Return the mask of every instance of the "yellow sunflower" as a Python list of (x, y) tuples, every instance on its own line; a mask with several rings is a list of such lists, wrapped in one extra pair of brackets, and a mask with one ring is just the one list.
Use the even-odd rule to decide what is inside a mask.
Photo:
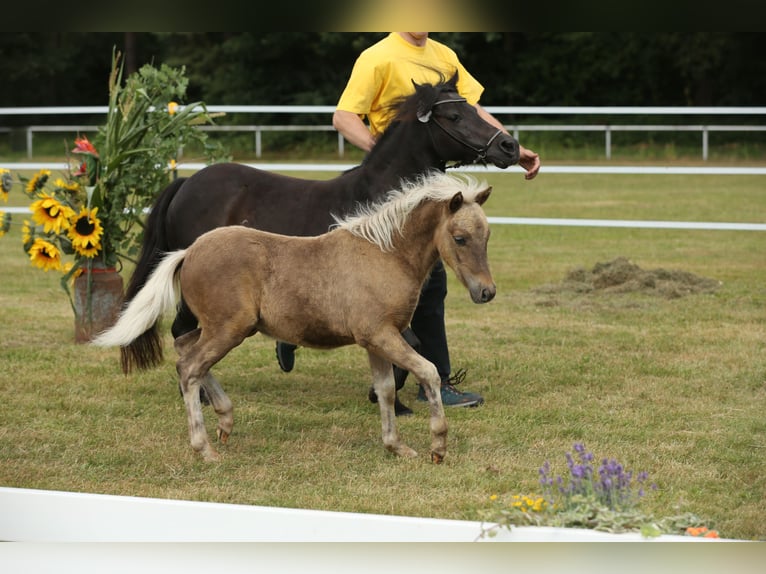
[(25, 246), (32, 242), (34, 230), (33, 227), (28, 220), (24, 220), (22, 226), (22, 241)]
[(11, 222), (11, 214), (0, 211), (0, 236), (2, 236), (9, 231)]
[(85, 257), (93, 257), (98, 253), (101, 248), (101, 237), (103, 234), (103, 228), (100, 221), (97, 216), (98, 207), (90, 210), (84, 207), (72, 222), (68, 232), (68, 236), (72, 241), (72, 245), (76, 253)]
[[(63, 264), (61, 271), (65, 275), (71, 272), (74, 266), (74, 262), (67, 262)], [(74, 272), (71, 277), (72, 281), (80, 275), (81, 275), (83, 271), (82, 267), (78, 267)]]
[(13, 181), (9, 169), (0, 168), (0, 195), (6, 203), (8, 201), (8, 197)]
[(52, 171), (45, 169), (43, 169), (33, 176), (31, 180), (27, 183), (26, 190), (29, 195), (33, 194), (37, 191), (43, 188), (49, 177)]
[(75, 212), (71, 208), (63, 204), (53, 197), (43, 192), (40, 199), (31, 204), (32, 216), (36, 223), (44, 226), (44, 232), (48, 233), (52, 231), (57, 234), (67, 230), (70, 226), (70, 219), (74, 218)]
[(55, 187), (69, 192), (74, 194), (80, 190), (80, 186), (77, 182), (73, 181), (68, 181), (62, 178), (57, 178), (54, 183)]
[(52, 269), (61, 271), (62, 265), (60, 253), (57, 247), (48, 241), (38, 238), (33, 243), (29, 251), (30, 259), (33, 264), (47, 272)]

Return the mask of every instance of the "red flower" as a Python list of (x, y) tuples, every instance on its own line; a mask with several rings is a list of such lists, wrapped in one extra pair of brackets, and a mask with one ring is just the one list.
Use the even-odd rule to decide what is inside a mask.
[(75, 142), (75, 148), (71, 150), (73, 154), (74, 153), (90, 155), (97, 158), (99, 157), (98, 153), (96, 149), (93, 145), (87, 138), (87, 136), (83, 136), (80, 138), (76, 138), (74, 144)]
[(87, 175), (88, 170), (87, 169), (87, 164), (86, 162), (82, 162), (79, 167), (77, 171), (73, 173), (73, 176), (76, 177), (80, 176)]

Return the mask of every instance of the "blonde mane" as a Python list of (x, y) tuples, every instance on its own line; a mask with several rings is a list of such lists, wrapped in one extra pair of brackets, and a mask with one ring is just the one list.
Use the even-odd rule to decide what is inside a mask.
[(343, 218), (335, 218), (336, 224), (333, 228), (343, 229), (376, 245), (384, 251), (392, 251), (395, 234), (401, 235), (401, 231), (411, 212), (423, 202), (428, 200), (437, 202), (448, 201), (458, 192), (462, 192), (464, 199), (467, 203), (474, 202), (477, 195), (488, 187), (486, 182), (480, 182), (468, 175), (455, 176), (440, 172), (431, 172), (411, 181), (404, 182), (401, 188), (388, 191), (383, 201), (360, 207), (355, 213)]

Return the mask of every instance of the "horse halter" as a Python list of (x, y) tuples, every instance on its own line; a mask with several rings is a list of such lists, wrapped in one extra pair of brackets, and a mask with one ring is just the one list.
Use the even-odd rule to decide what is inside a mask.
[[(496, 138), (503, 133), (499, 128), (489, 139), (485, 145), (481, 147), (477, 147), (463, 140), (446, 128), (438, 121), (434, 118), (433, 123), (439, 127), (442, 131), (455, 141), (477, 153), (477, 156), (473, 163), (480, 162), (484, 163), (486, 161), (488, 149)], [(418, 114), (418, 121), (428, 124), (432, 118), (433, 108), (439, 105), (449, 103), (467, 103), (466, 98), (452, 98), (438, 101), (434, 103), (429, 111), (424, 114)], [(458, 167), (466, 164), (458, 163), (450, 167)]]

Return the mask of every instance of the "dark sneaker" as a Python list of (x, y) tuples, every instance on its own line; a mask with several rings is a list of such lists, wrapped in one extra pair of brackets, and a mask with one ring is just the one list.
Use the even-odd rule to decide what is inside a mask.
[(295, 351), (298, 346), (278, 341), (276, 342), (276, 355), (280, 368), (285, 372), (289, 372), (294, 368), (295, 358)]
[[(456, 389), (455, 386), (461, 384), (464, 380), (466, 376), (466, 370), (460, 369), (452, 376), (441, 384), (441, 394), (442, 402), (445, 407), (475, 407), (483, 404), (484, 400), (482, 396), (476, 393), (466, 392), (462, 392)], [(421, 385), (416, 399), (420, 401), (428, 401), (425, 392)]]

